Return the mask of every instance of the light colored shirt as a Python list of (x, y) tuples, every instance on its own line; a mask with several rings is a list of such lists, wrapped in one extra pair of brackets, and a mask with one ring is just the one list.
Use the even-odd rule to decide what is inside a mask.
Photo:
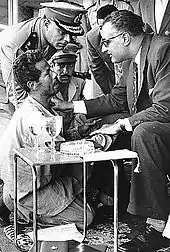
[(168, 0), (155, 0), (155, 15), (156, 25), (157, 33), (159, 33), (159, 32), (163, 18), (164, 14), (165, 11), (168, 3)]
[[(139, 72), (140, 66), (140, 57), (141, 51), (141, 47), (140, 47), (137, 54), (135, 58), (135, 62), (136, 62), (138, 70)], [(138, 83), (140, 83), (140, 74), (138, 74)]]
[[(34, 99), (29, 96), (25, 100), (21, 106), (16, 110), (11, 120), (3, 134), (0, 139), (0, 166), (1, 172), (0, 176), (4, 182), (3, 195), (4, 201), (7, 206), (11, 208), (11, 198), (14, 198), (14, 192), (13, 190), (14, 186), (13, 173), (14, 173), (13, 169), (14, 165), (13, 160), (13, 148), (24, 148), (33, 147), (35, 138), (33, 134), (30, 132), (29, 125), (37, 120), (42, 120), (40, 119), (50, 116), (54, 116), (50, 112)], [(38, 209), (39, 212), (47, 213), (53, 216), (62, 211), (75, 199), (75, 195), (79, 193), (80, 187), (77, 187), (77, 183), (74, 178), (66, 176), (60, 179), (55, 180), (55, 184), (50, 187), (51, 181), (54, 181), (51, 170), (50, 166), (36, 166), (37, 174), (37, 187), (39, 190), (43, 189), (43, 198), (50, 199), (46, 206), (46, 210), (42, 202), (41, 195), (39, 195), (39, 201), (41, 201), (42, 209), (40, 206)], [(32, 175), (31, 170), (28, 164), (20, 159), (18, 159), (18, 178), (17, 182), (18, 190), (18, 200), (24, 199), (25, 205), (26, 203), (27, 196), (32, 190)], [(40, 136), (39, 142), (41, 146), (44, 146), (44, 142), (50, 140), (50, 136), (48, 134), (45, 129)], [(59, 136), (56, 140), (63, 140), (63, 138)]]
[(83, 100), (79, 101), (73, 101), (74, 107), (74, 113), (78, 113), (87, 114), (87, 110), (85, 104)]

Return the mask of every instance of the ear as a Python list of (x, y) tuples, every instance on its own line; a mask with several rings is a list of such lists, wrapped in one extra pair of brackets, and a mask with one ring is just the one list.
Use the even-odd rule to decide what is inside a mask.
[(50, 20), (48, 19), (44, 16), (44, 25), (47, 29), (49, 25), (50, 24)]
[(28, 81), (27, 84), (28, 88), (32, 91), (36, 90), (38, 85), (39, 84), (35, 81)]
[(131, 43), (131, 37), (129, 33), (125, 32), (122, 34), (122, 36), (124, 41), (124, 45), (127, 46)]

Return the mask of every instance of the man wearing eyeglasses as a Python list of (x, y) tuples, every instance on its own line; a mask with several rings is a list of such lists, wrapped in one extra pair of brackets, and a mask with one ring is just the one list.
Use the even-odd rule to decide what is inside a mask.
[[(129, 108), (130, 116), (124, 119), (119, 119), (116, 123), (103, 126), (98, 132), (105, 134), (118, 135), (119, 144), (121, 140), (125, 148), (126, 143), (122, 137), (126, 135), (130, 135), (131, 149), (138, 153), (140, 164), (139, 169), (134, 171), (136, 164), (133, 160), (132, 169), (130, 199), (127, 211), (132, 214), (143, 217), (145, 227), (143, 231), (139, 231), (139, 235), (135, 236), (132, 240), (119, 246), (119, 251), (124, 252), (136, 252), (153, 251), (165, 246), (169, 246), (170, 242), (161, 235), (163, 231), (169, 214), (168, 201), (167, 177), (170, 173), (169, 162), (170, 164), (170, 157), (169, 153), (170, 145), (170, 87), (169, 83), (170, 77), (170, 39), (167, 37), (144, 33), (144, 24), (141, 18), (133, 13), (125, 10), (121, 10), (113, 13), (106, 18), (103, 24), (101, 32), (103, 43), (103, 48), (110, 56), (113, 63), (127, 60), (131, 60), (127, 74), (118, 85), (113, 87), (111, 94), (91, 100), (85, 102), (88, 116), (111, 114), (115, 116), (127, 107)], [(75, 108), (73, 104), (65, 104), (66, 107)], [(138, 70), (133, 67), (138, 66)]]
[[(131, 146), (132, 150), (137, 152), (140, 160), (140, 168), (135, 174), (134, 170), (136, 165), (133, 161), (131, 184), (130, 199), (127, 211), (133, 215), (142, 216), (146, 223), (144, 231), (139, 231), (139, 234), (130, 241), (120, 245), (118, 251), (125, 252), (135, 252), (154, 251), (162, 247), (170, 245), (170, 241), (162, 236), (163, 231), (165, 226), (169, 211), (168, 204), (167, 176), (170, 172), (169, 165), (170, 160), (169, 149), (170, 145), (169, 141), (170, 133), (170, 88), (169, 84), (170, 74), (170, 65), (169, 61), (170, 53), (170, 42), (169, 38), (159, 36), (143, 32), (144, 25), (140, 17), (127, 11), (119, 11), (111, 15), (104, 21), (102, 29), (103, 47), (111, 57), (112, 62), (120, 62), (129, 59), (131, 60), (127, 77), (127, 81), (115, 89), (110, 96), (97, 101), (103, 105), (103, 113), (110, 110), (110, 112), (116, 113), (123, 109), (126, 100), (130, 113), (129, 117), (124, 119), (120, 119), (114, 124), (104, 125), (98, 132), (114, 135), (118, 134), (121, 136), (123, 131), (131, 135)], [(134, 76), (134, 66), (138, 64), (138, 75)]]

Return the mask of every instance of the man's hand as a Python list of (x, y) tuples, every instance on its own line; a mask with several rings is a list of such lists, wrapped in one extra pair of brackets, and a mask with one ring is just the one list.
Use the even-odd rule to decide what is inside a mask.
[(74, 105), (73, 102), (69, 102), (61, 100), (55, 97), (52, 97), (51, 100), (52, 105), (51, 106), (52, 109), (58, 111), (56, 110), (61, 111), (69, 111), (74, 109)]
[(121, 131), (124, 130), (131, 131), (132, 129), (129, 121), (128, 118), (124, 118), (126, 119), (119, 119), (113, 124), (106, 124), (101, 127), (101, 128), (90, 133), (90, 135), (98, 134), (99, 133), (111, 135), (115, 135)]
[(122, 130), (121, 129), (121, 128), (119, 124), (117, 123), (113, 123), (115, 124), (104, 124), (101, 128), (90, 133), (90, 135), (98, 134), (99, 133), (111, 135), (115, 135)]

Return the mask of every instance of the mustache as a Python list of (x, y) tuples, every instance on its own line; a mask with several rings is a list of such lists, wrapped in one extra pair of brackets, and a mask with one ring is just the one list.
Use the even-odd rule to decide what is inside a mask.
[(65, 50), (66, 52), (70, 50), (76, 53), (78, 50), (82, 48), (82, 45), (79, 43), (75, 43), (74, 41), (74, 43), (66, 41), (62, 41), (64, 42), (59, 43), (61, 42), (57, 43), (57, 45), (55, 47), (56, 50)]
[(57, 43), (56, 47), (54, 48), (59, 49), (64, 49), (68, 43), (68, 41), (65, 41)]
[(64, 78), (62, 77), (66, 78), (70, 78), (71, 76), (72, 75), (65, 74), (64, 75), (60, 75), (60, 78)]

